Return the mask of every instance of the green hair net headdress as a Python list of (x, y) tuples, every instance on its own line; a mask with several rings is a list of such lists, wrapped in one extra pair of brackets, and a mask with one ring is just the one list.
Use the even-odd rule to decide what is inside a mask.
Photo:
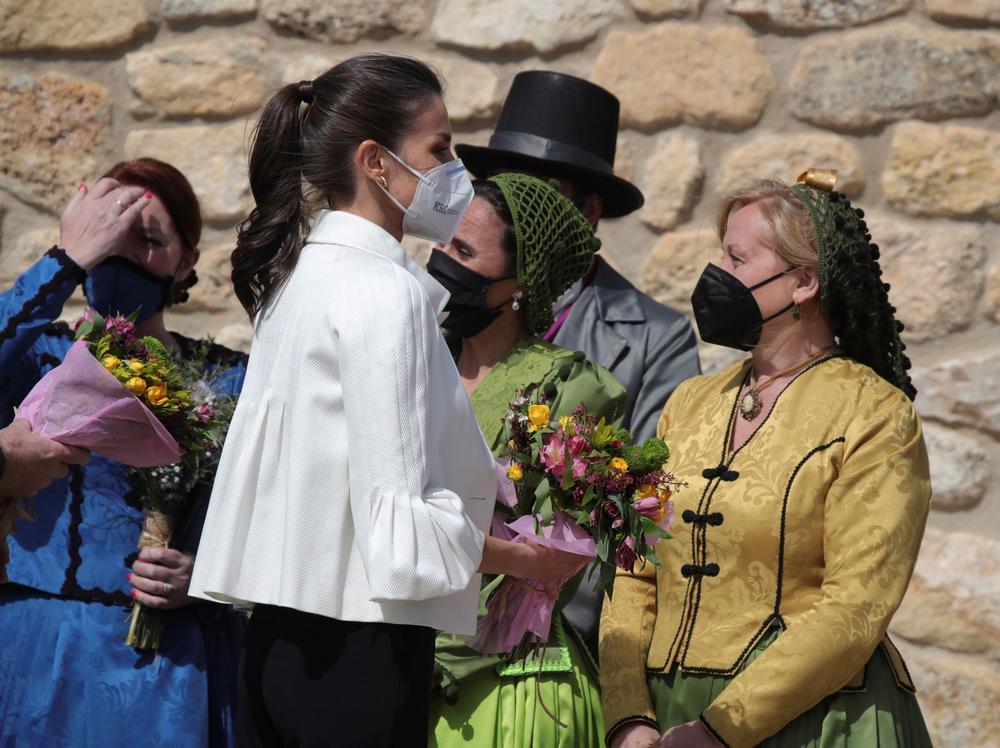
[(818, 255), (818, 273), (821, 309), (845, 353), (853, 359), (870, 367), (882, 377), (900, 389), (912, 400), (917, 395), (908, 373), (911, 363), (904, 353), (905, 346), (900, 337), (904, 325), (894, 318), (896, 310), (888, 299), (890, 285), (882, 281), (878, 246), (873, 244), (861, 209), (852, 207), (846, 195), (834, 190), (837, 172), (829, 169), (812, 169), (802, 174), (790, 189), (807, 207), (815, 233)]
[(542, 334), (553, 324), (552, 305), (571, 285), (586, 273), (600, 244), (589, 223), (579, 210), (553, 185), (530, 175), (503, 172), (488, 179), (499, 187), (511, 213), (516, 241), (516, 265), (517, 279), (524, 296), (526, 324), (530, 334)]

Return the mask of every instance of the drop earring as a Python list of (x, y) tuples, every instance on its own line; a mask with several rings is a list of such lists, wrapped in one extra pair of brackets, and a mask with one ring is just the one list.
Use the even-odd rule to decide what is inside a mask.
[(792, 311), (792, 315), (795, 321), (801, 321), (801, 311), (799, 305), (793, 303)]
[(513, 301), (511, 307), (514, 312), (519, 311), (521, 306), (520, 301), (523, 296), (522, 291), (518, 290), (513, 293)]

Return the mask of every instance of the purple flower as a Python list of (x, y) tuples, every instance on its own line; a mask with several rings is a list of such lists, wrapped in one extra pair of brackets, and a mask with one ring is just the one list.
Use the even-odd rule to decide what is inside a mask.
[(206, 402), (202, 402), (194, 411), (196, 416), (201, 423), (208, 423), (213, 415), (213, 409), (210, 403)]
[(134, 325), (126, 319), (122, 317), (108, 317), (106, 321), (106, 331), (114, 331), (126, 337), (131, 337), (134, 332)]
[(631, 536), (626, 536), (618, 547), (616, 555), (616, 563), (618, 567), (631, 571), (637, 559), (634, 542)]

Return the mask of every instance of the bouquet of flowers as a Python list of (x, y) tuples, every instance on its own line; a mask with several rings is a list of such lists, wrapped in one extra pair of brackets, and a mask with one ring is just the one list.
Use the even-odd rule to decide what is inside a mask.
[[(18, 408), (18, 417), (26, 418), (37, 433), (65, 444), (81, 447), (131, 467), (130, 477), (142, 496), (144, 516), (139, 548), (168, 547), (177, 513), (184, 507), (195, 486), (214, 468), (235, 403), (232, 397), (215, 397), (202, 354), (179, 362), (157, 338), (135, 335), (134, 317), (101, 316), (89, 308), (76, 327), (76, 341), (61, 364), (40, 380)], [(125, 644), (141, 649), (158, 648), (160, 621), (157, 613), (134, 601)]]
[[(501, 466), (500, 510), (495, 514), (491, 533), (507, 539), (530, 540), (538, 544), (595, 558), (596, 590), (610, 593), (617, 566), (631, 571), (638, 558), (659, 565), (652, 547), (660, 540), (668, 538), (674, 514), (671, 494), (681, 486), (664, 468), (670, 454), (665, 442), (654, 437), (637, 446), (629, 433), (592, 416), (583, 404), (571, 415), (554, 422), (544, 396), (523, 390), (511, 405), (505, 420), (506, 449)], [(506, 578), (491, 591), (472, 646), (481, 652), (506, 653), (517, 659), (548, 639), (556, 593), (530, 580)]]

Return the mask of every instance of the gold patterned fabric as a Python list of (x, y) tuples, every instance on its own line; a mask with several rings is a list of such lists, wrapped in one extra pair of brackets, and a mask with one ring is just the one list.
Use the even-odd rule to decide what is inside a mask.
[[(706, 725), (729, 746), (754, 746), (830, 694), (844, 688), (865, 688), (865, 667), (880, 643), (887, 652), (900, 688), (914, 689), (903, 663), (884, 635), (906, 589), (921, 542), (930, 502), (929, 470), (920, 421), (907, 397), (867, 367), (840, 356), (820, 362), (805, 370), (780, 395), (773, 409), (741, 449), (729, 450), (739, 391), (749, 373), (749, 363), (737, 364), (716, 375), (688, 380), (677, 389), (664, 410), (658, 430), (671, 447), (670, 471), (689, 485), (675, 495), (677, 517), (672, 539), (655, 546), (662, 567), (648, 566), (616, 577), (613, 599), (605, 602), (601, 633), (601, 684), (605, 722), (610, 732), (628, 721), (656, 721), (646, 684), (646, 672), (667, 672), (673, 667), (690, 674), (737, 675), (701, 716)], [(781, 634), (757, 659), (739, 671), (756, 645), (776, 627)]]

